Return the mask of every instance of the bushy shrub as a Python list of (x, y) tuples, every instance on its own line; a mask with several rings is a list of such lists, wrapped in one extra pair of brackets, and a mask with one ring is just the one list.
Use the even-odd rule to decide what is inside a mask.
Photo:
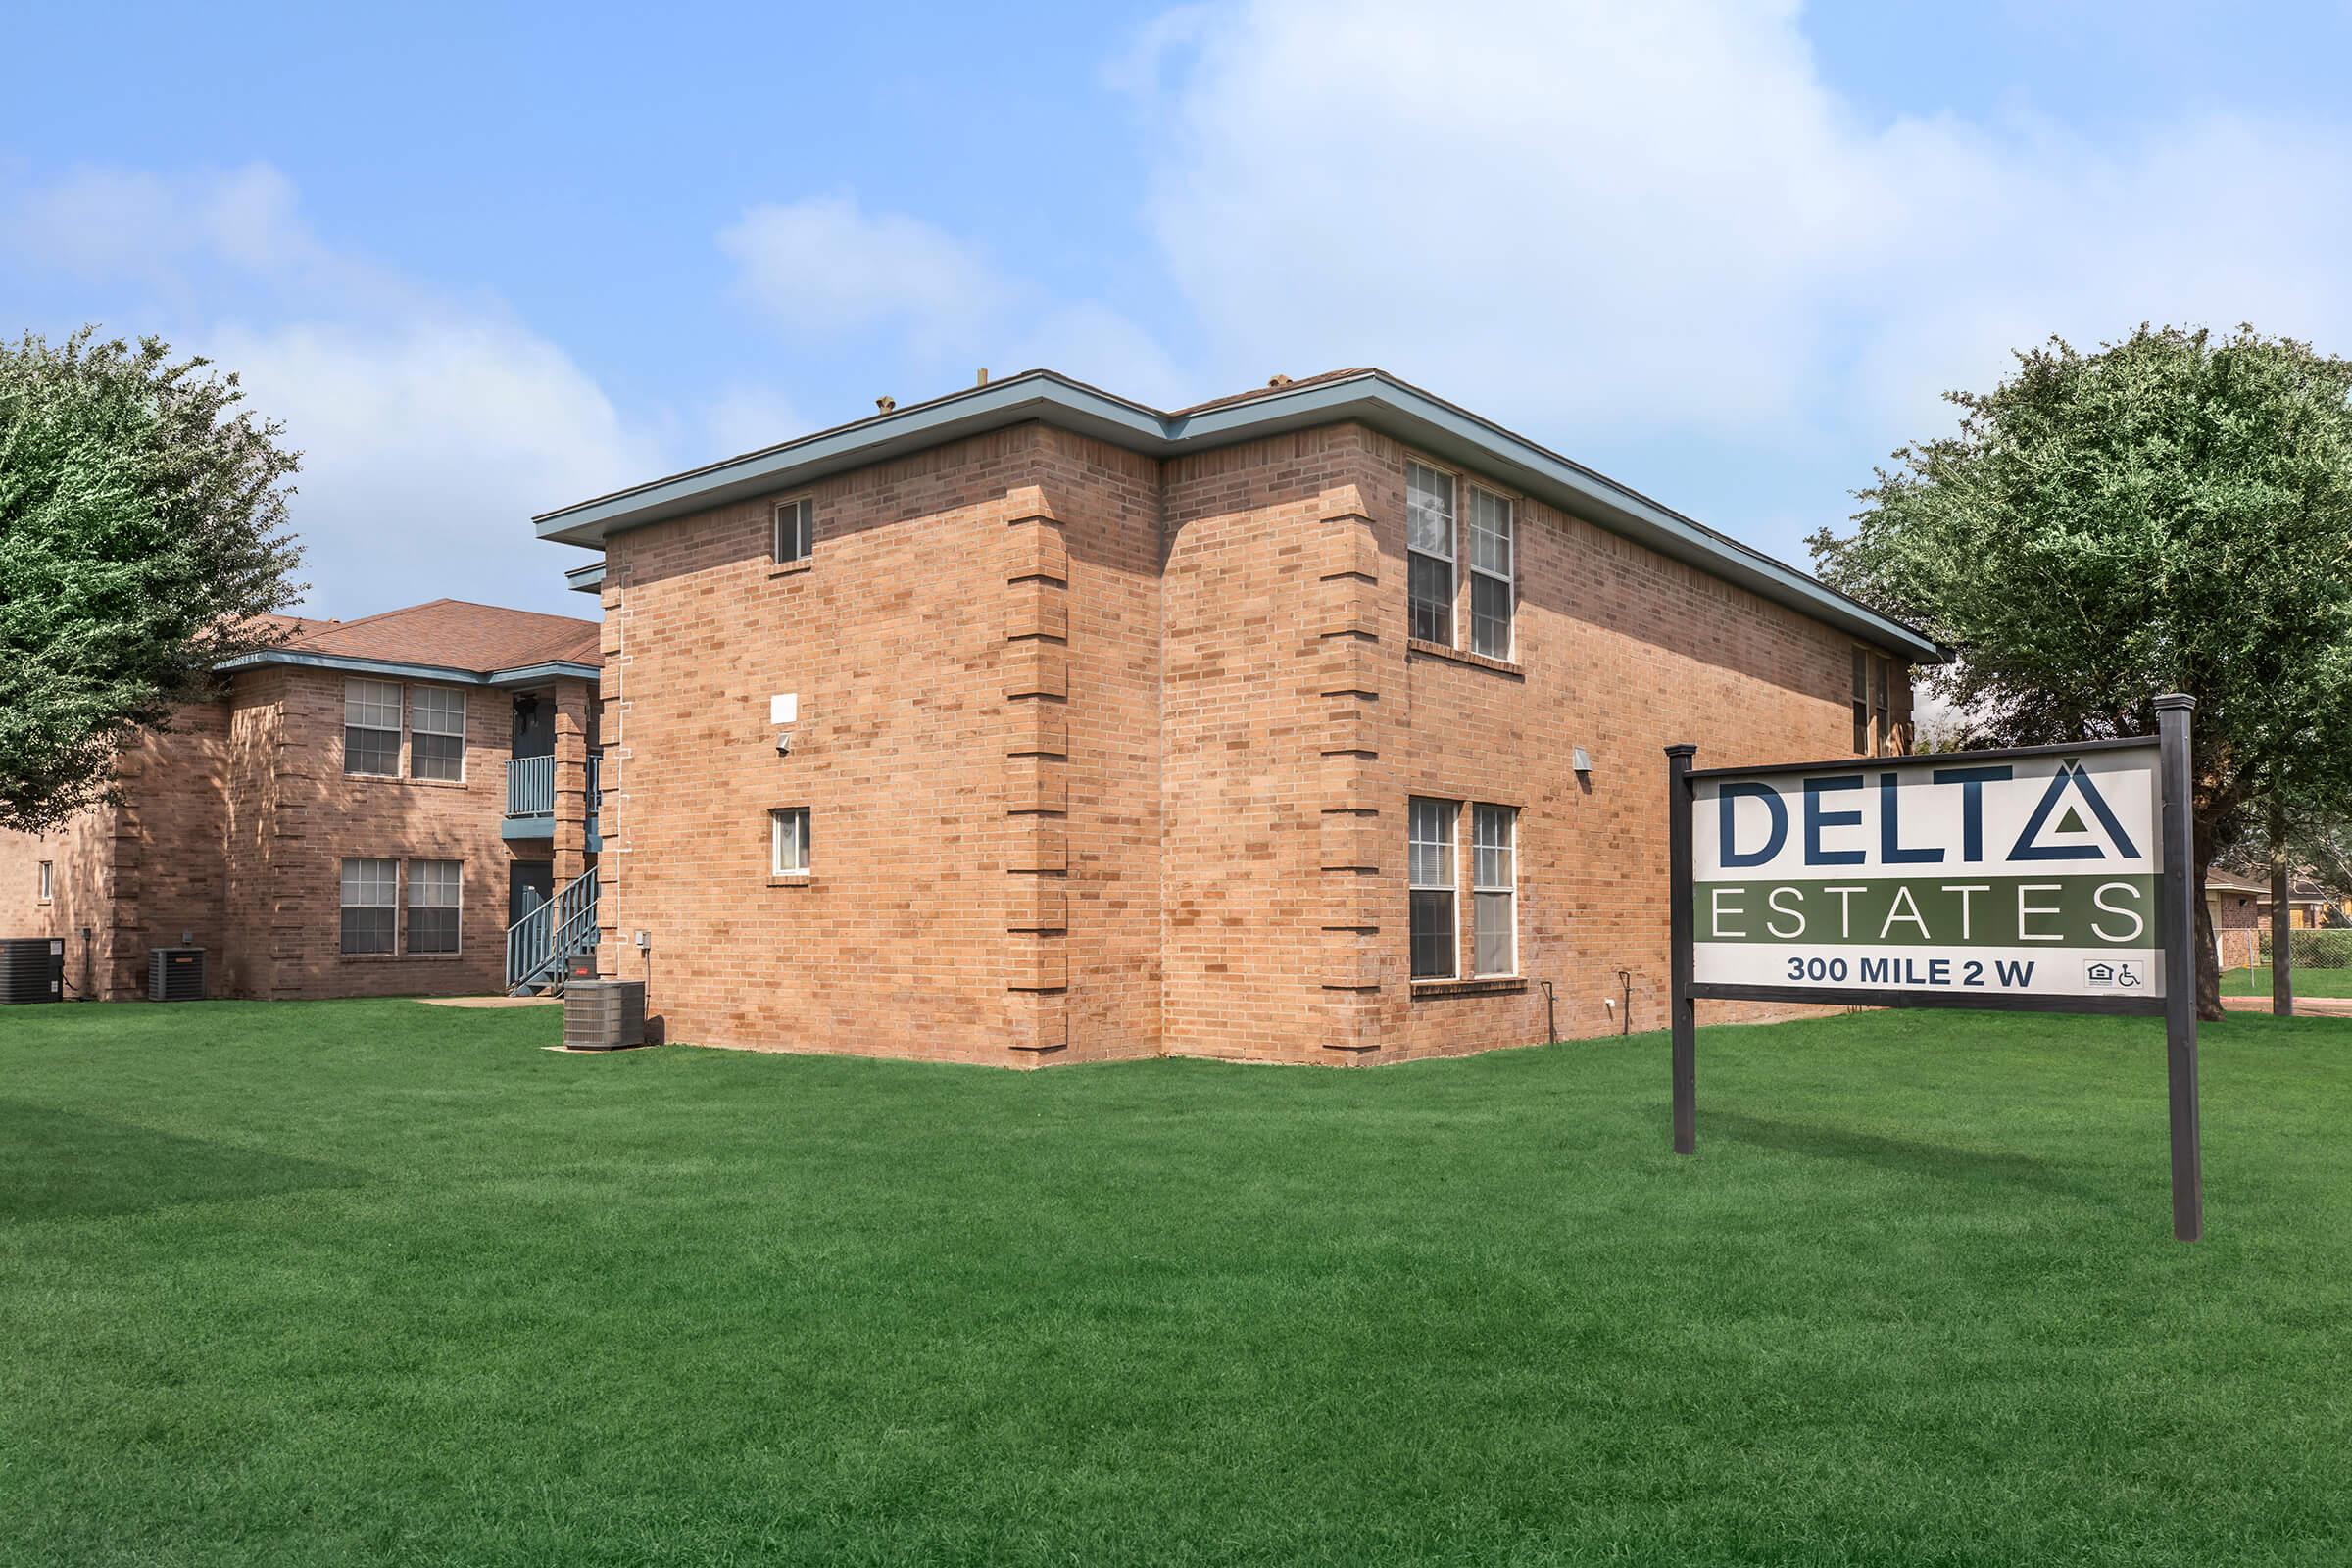
[[(2298, 929), (2290, 932), (2290, 953), (2293, 966), (2312, 968), (2352, 968), (2352, 929)], [(2267, 927), (2261, 931), (2259, 940), (2260, 963), (2268, 966), (2272, 957), (2272, 935)]]

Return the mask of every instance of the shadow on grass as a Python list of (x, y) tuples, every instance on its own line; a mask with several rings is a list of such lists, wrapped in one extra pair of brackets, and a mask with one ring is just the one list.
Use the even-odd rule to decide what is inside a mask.
[(2106, 1195), (2081, 1181), (2067, 1168), (2026, 1155), (1983, 1152), (1931, 1143), (1754, 1117), (1735, 1112), (1701, 1112), (1698, 1125), (1701, 1141), (1712, 1132), (1740, 1143), (1781, 1152), (1867, 1164), (1907, 1175), (1922, 1175), (1976, 1184), (2009, 1185), (2083, 1199), (2099, 1199)]
[(355, 1186), (363, 1176), (353, 1168), (249, 1150), (22, 1102), (0, 1100), (0, 1224), (46, 1219), (133, 1214), (182, 1202), (235, 1200), (301, 1190)]

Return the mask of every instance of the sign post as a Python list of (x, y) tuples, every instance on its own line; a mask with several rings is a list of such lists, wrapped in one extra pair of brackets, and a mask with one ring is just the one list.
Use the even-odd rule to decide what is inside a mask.
[(1668, 747), (1673, 1142), (1681, 1155), (1695, 1150), (1694, 999), (2157, 1015), (2166, 1018), (2176, 1237), (2195, 1241), (2203, 1233), (2198, 1135), (2189, 715), (2194, 700), (2175, 694), (2158, 699), (2159, 736), (2069, 746), (1695, 770), (1690, 744)]

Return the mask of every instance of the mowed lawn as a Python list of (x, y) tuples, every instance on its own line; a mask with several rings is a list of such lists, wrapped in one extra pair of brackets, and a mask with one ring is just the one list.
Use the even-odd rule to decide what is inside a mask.
[[(2323, 968), (2310, 965), (2295, 965), (2289, 974), (2295, 995), (2323, 998), (2352, 998), (2352, 968)], [(2269, 966), (2223, 970), (2221, 987), (2223, 995), (2251, 995), (2269, 997), (2274, 977)]]
[(553, 1011), (467, 1012), (390, 1003), (32, 1007), (0, 1014), (0, 1563), (26, 1564), (1294, 1563), (2320, 1564), (2352, 1551), (2352, 1021), (2235, 1016), (2204, 1032), (2209, 1241), (2170, 1241), (2162, 1028), (2153, 1022), (1893, 1012), (1701, 1034), (1699, 1155), (1670, 1155), (1664, 1037), (1639, 1036), (1354, 1073), (1162, 1062), (1013, 1072), (671, 1049), (588, 1059), (552, 1054)]

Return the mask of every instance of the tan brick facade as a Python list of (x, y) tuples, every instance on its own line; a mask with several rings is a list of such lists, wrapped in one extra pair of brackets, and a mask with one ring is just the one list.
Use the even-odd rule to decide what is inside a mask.
[[(546, 682), (558, 710), (559, 810), (571, 809), (550, 839), (507, 841), (501, 833), (514, 723), (512, 693), (490, 686), (403, 679), (402, 686), (464, 692), (466, 718), (462, 781), (347, 775), (344, 769), (344, 671), (275, 664), (236, 671), (219, 702), (181, 709), (168, 733), (142, 739), (118, 761), (121, 804), (94, 809), (47, 836), (0, 832), (0, 936), (65, 936), (72, 993), (109, 1001), (145, 996), (150, 948), (193, 944), (207, 949), (210, 995), (252, 999), (492, 993), (504, 989), (510, 862), (522, 858), (585, 864), (581, 797), (589, 706), (587, 681), (577, 676)], [(341, 953), (342, 861), (346, 857), (395, 859), (403, 864), (392, 956)], [(459, 953), (410, 954), (407, 863), (449, 859), (462, 863)], [(53, 861), (55, 898), (39, 902), (37, 861)], [(414, 739), (403, 731), (403, 775)]]
[[(1498, 484), (1517, 503), (1516, 645), (1508, 662), (1407, 639), (1403, 444), (1359, 422), (1342, 421), (1160, 459), (1046, 422), (1024, 423), (612, 534), (605, 542), (606, 972), (649, 981), (649, 1005), (674, 1041), (1023, 1064), (1173, 1054), (1300, 1062), (1380, 1062), (1541, 1041), (1549, 980), (1563, 1036), (1608, 1032), (1628, 970), (1635, 1029), (1662, 1027), (1666, 963), (1664, 745), (1694, 740), (1702, 765), (1850, 755), (1852, 634)], [(1470, 805), (1517, 809), (1517, 973), (1415, 985), (1407, 968), (1406, 801), (1415, 795), (1461, 803), (1461, 949), (1470, 954)], [(814, 503), (813, 558), (779, 567), (769, 554), (773, 503), (804, 494)], [(769, 874), (768, 811), (810, 811), (810, 874)], [(768, 704), (787, 692), (800, 704), (789, 754), (779, 755)], [(1892, 721), (1908, 723), (1908, 682), (1898, 662)], [(1710, 1004), (1706, 1017), (1764, 1016)]]

